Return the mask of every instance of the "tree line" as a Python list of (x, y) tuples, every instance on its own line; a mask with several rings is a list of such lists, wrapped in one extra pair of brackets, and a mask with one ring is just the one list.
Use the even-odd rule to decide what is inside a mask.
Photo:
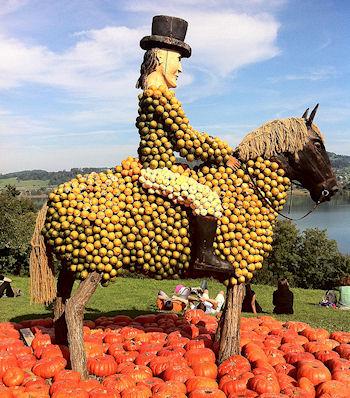
[[(290, 221), (279, 220), (275, 227), (273, 249), (269, 256), (265, 261), (263, 269), (259, 271), (253, 279), (253, 283), (270, 284), (274, 285), (280, 277), (286, 277), (293, 287), (328, 289), (335, 286), (341, 277), (350, 274), (350, 256), (341, 254), (338, 249), (336, 241), (329, 239), (326, 230), (314, 229), (308, 229), (302, 232)], [(30, 242), (34, 229), (37, 211), (31, 200), (19, 196), (19, 192), (14, 186), (8, 186), (0, 192), (0, 273), (27, 275), (29, 271)]]
[(21, 181), (36, 180), (49, 181), (49, 185), (55, 186), (67, 181), (73, 178), (78, 174), (88, 174), (92, 172), (99, 172), (107, 169), (106, 167), (98, 168), (91, 168), (73, 168), (69, 170), (65, 170), (54, 172), (49, 172), (45, 170), (27, 170), (23, 171), (4, 174), (0, 174), (0, 180), (3, 179), (16, 178)]

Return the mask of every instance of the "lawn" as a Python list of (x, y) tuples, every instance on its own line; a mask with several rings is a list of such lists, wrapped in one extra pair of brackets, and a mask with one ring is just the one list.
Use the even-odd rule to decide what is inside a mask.
[(12, 185), (16, 186), (17, 189), (22, 190), (29, 190), (29, 191), (48, 187), (49, 180), (19, 180), (16, 178), (9, 178), (7, 179), (0, 179), (0, 189), (4, 188), (7, 185)]
[[(173, 291), (176, 284), (181, 283), (191, 286), (198, 286), (201, 280), (171, 281), (158, 281), (149, 279), (121, 278), (106, 288), (99, 287), (86, 308), (86, 318), (94, 318), (104, 315), (114, 315), (118, 313), (122, 313), (134, 316), (140, 313), (156, 311), (155, 300), (158, 290), (163, 290), (169, 294)], [(274, 317), (284, 321), (290, 320), (307, 322), (314, 327), (322, 327), (331, 331), (336, 330), (350, 331), (350, 312), (341, 311), (322, 307), (317, 305), (325, 292), (319, 290), (293, 289), (294, 295), (294, 315), (282, 315)], [(16, 298), (0, 298), (0, 322), (7, 321), (18, 321), (50, 315), (50, 311), (41, 305), (30, 305), (29, 292), (29, 278), (23, 277), (13, 277), (13, 286), (19, 288), (24, 292), (23, 296)], [(266, 313), (272, 315), (272, 295), (274, 288), (270, 286), (254, 285), (253, 288), (257, 295), (257, 299)], [(215, 281), (209, 281), (209, 292), (213, 297), (223, 286)], [(252, 316), (252, 314), (245, 314), (245, 316)]]

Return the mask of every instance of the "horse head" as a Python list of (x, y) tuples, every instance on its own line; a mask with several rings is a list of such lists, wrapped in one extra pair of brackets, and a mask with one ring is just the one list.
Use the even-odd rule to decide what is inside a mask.
[(278, 162), (285, 171), (286, 175), (292, 180), (300, 182), (302, 186), (308, 190), (312, 199), (318, 203), (329, 200), (338, 190), (336, 178), (331, 166), (329, 158), (325, 148), (322, 134), (318, 128), (313, 122), (318, 106), (316, 106), (308, 117), (308, 108), (301, 118), (291, 118), (275, 120), (267, 123), (248, 134), (239, 145), (236, 151), (239, 159), (243, 161), (253, 160), (260, 156), (266, 159), (270, 159)]
[(322, 135), (317, 127), (313, 122), (318, 107), (318, 103), (308, 117), (308, 108), (304, 113), (302, 117), (305, 122), (308, 132), (306, 141), (302, 149), (295, 153), (287, 152), (276, 156), (276, 160), (282, 164), (288, 177), (293, 180), (300, 182), (302, 186), (308, 190), (313, 201), (320, 203), (325, 201), (329, 201), (332, 196), (338, 191), (337, 181), (324, 145)]

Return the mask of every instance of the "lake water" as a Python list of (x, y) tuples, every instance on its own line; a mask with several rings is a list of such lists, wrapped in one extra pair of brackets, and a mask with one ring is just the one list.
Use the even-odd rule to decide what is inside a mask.
[[(339, 250), (345, 254), (350, 254), (350, 193), (346, 193), (337, 195), (329, 202), (320, 205), (310, 214), (302, 220), (298, 221), (294, 221), (300, 231), (309, 228), (327, 229), (328, 237), (337, 241)], [(288, 199), (283, 212), (286, 216), (293, 218), (300, 218), (310, 210), (315, 205), (308, 195), (293, 195), (291, 203), (291, 210), (288, 214), (290, 196)], [(45, 198), (35, 198), (34, 201), (38, 209), (43, 205), (46, 200)]]
[[(308, 228), (312, 228), (327, 229), (328, 237), (337, 241), (340, 252), (346, 254), (350, 254), (350, 197), (349, 193), (341, 194), (337, 195), (331, 199), (331, 201), (320, 205), (310, 214), (302, 220), (298, 221), (294, 221), (297, 226), (300, 230), (304, 230)], [(300, 218), (310, 210), (314, 205), (314, 203), (309, 196), (299, 196), (293, 195), (291, 205), (291, 210), (289, 214), (288, 212), (290, 196), (285, 207), (283, 213), (289, 217), (294, 218)]]

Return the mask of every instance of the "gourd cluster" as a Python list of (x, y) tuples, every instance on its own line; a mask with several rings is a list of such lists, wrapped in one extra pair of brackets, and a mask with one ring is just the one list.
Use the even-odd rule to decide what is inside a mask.
[(178, 151), (182, 157), (186, 158), (190, 163), (196, 159), (216, 164), (224, 164), (232, 153), (232, 149), (224, 142), (205, 133), (198, 132), (189, 125), (189, 121), (182, 108), (181, 102), (177, 100), (173, 91), (168, 90), (166, 86), (162, 86), (158, 88), (152, 87), (139, 94), (139, 116), (137, 117), (136, 124), (140, 134), (139, 159), (144, 168), (149, 168), (153, 169), (166, 167), (170, 169), (176, 160), (173, 150)]
[[(42, 232), (47, 242), (64, 266), (71, 270), (80, 279), (86, 278), (89, 272), (96, 270), (102, 274), (104, 285), (125, 271), (140, 272), (158, 279), (185, 277), (190, 266), (191, 240), (189, 229), (189, 209), (173, 202), (168, 195), (170, 182), (160, 181), (159, 185), (162, 195), (143, 187), (139, 180), (141, 175), (141, 165), (136, 159), (128, 158), (113, 170), (79, 176), (58, 186), (49, 196), (47, 218)], [(252, 278), (255, 271), (261, 268), (264, 259), (271, 249), (273, 226), (277, 213), (283, 206), (290, 182), (278, 164), (261, 158), (249, 161), (236, 171), (228, 167), (220, 166), (203, 166), (196, 171), (177, 165), (170, 166), (171, 171), (187, 182), (185, 186), (188, 196), (181, 191), (186, 201), (192, 194), (188, 182), (190, 178), (197, 183), (202, 184), (221, 197), (222, 215), (218, 220), (217, 235), (214, 244), (216, 253), (229, 261), (232, 265), (232, 276), (225, 282), (234, 284), (245, 282)]]
[(286, 201), (287, 192), (291, 183), (283, 169), (279, 167), (278, 163), (259, 157), (255, 160), (250, 160), (240, 168), (234, 171), (231, 167), (216, 166), (200, 168), (197, 172), (187, 169), (184, 174), (189, 175), (198, 182), (207, 186), (221, 196), (223, 215), (218, 221), (217, 235), (214, 244), (216, 254), (229, 261), (233, 268), (232, 276), (226, 280), (225, 284), (245, 283), (251, 279), (256, 271), (262, 268), (264, 259), (272, 249), (272, 242), (273, 228), (276, 218)]
[(194, 214), (203, 216), (212, 215), (219, 219), (222, 215), (222, 209), (220, 197), (215, 191), (213, 191), (206, 185), (201, 184), (191, 177), (174, 172), (166, 168), (161, 169), (142, 169), (140, 180), (147, 192), (165, 196), (172, 200), (174, 203), (178, 203), (192, 208)]
[(171, 277), (178, 278), (189, 266), (190, 245), (187, 214), (181, 206), (175, 205), (168, 200), (145, 191), (138, 181), (141, 171), (141, 166), (137, 159), (128, 158), (113, 170), (85, 175), (78, 175), (70, 181), (60, 185), (49, 195), (47, 218), (42, 232), (47, 242), (64, 266), (73, 271), (78, 279), (85, 279), (90, 271), (102, 272), (104, 285), (125, 271), (145, 273), (159, 279)]

